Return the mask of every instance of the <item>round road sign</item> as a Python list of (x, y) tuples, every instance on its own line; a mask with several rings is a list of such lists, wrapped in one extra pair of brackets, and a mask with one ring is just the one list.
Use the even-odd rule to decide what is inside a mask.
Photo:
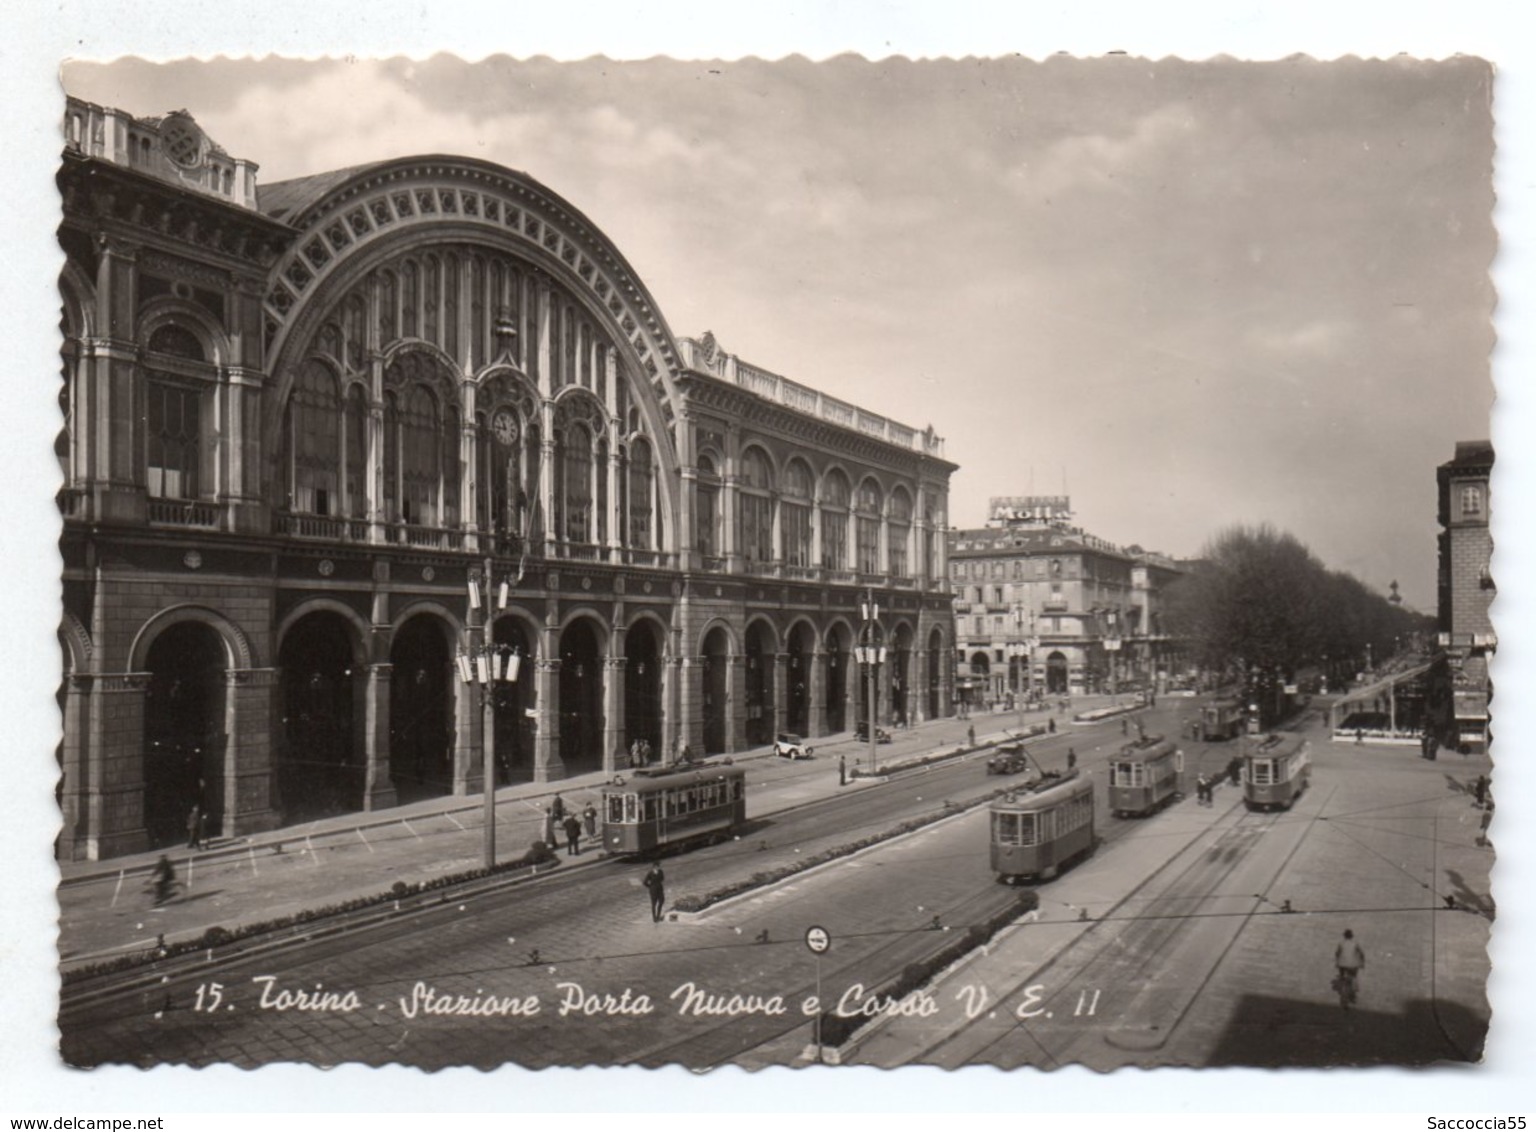
[(812, 926), (806, 931), (805, 938), (806, 946), (815, 954), (820, 955), (829, 949), (831, 942), (831, 935), (826, 929), (819, 926)]

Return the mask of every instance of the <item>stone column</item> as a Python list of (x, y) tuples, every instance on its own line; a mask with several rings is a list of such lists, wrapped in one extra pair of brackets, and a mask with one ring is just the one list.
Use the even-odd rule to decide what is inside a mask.
[(808, 722), (809, 728), (808, 737), (819, 737), (827, 734), (827, 715), (825, 710), (827, 653), (817, 646), (805, 656), (810, 668), (808, 679), (808, 693), (809, 699)]
[(397, 793), (392, 781), (390, 762), (390, 692), (393, 668), (390, 663), (369, 664), (363, 678), (365, 682), (363, 701), (364, 810), (371, 811), (392, 807), (397, 804)]
[(550, 658), (549, 638), (552, 634), (546, 633), (545, 652), (534, 662), (537, 693), (537, 711), (533, 775), (535, 782), (559, 781), (565, 777), (565, 766), (559, 750), (559, 679), (561, 660)]
[(670, 739), (671, 746), (664, 754), (669, 761), (677, 757), (685, 744), (697, 750), (702, 750), (702, 669), (697, 656), (669, 657), (669, 666), (675, 674), (674, 679), (678, 688), (679, 711), (670, 736), (664, 736), (664, 744)]
[(90, 784), (88, 776), (89, 758), (88, 744), (92, 685), (94, 681), (90, 674), (70, 673), (65, 678), (61, 756), (63, 783), (61, 801), (62, 826), (59, 838), (59, 855), (62, 860), (75, 860), (85, 856), (89, 838)]
[(727, 753), (739, 752), (746, 748), (745, 728), (746, 720), (746, 687), (747, 673), (746, 656), (742, 654), (732, 654), (727, 657), (728, 671), (727, 675), (726, 732), (725, 744)]
[(789, 676), (789, 653), (780, 652), (772, 655), (772, 709), (768, 716), (770, 730), (769, 741), (772, 742), (778, 734), (786, 730), (787, 702), (790, 693)]
[[(626, 729), (626, 711), (625, 686), (627, 671), (627, 660), (622, 654), (603, 657), (604, 700), (603, 767), (605, 773), (613, 774), (624, 764), (617, 753), (623, 748)], [(622, 629), (614, 633), (615, 644), (620, 650), (623, 646)]]
[(272, 785), (276, 768), (272, 757), (271, 734), (275, 713), (273, 707), (279, 688), (278, 669), (272, 668), (227, 670), (226, 675), (224, 748), (217, 778), (209, 778), (208, 787), (210, 802), (216, 791), (222, 802), (222, 834), (227, 838), (276, 828), (279, 818), (272, 806)]
[(143, 851), (149, 847), (146, 827), (144, 789), (145, 697), (151, 679), (148, 673), (98, 673), (90, 688), (89, 737), (86, 759), (86, 857), (97, 860)]

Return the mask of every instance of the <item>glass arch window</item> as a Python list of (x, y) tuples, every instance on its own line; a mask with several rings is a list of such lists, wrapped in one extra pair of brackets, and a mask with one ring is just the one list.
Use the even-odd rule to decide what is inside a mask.
[(697, 477), (695, 483), (695, 551), (708, 559), (719, 555), (719, 480), (717, 466), (710, 454), (701, 454), (697, 460)]
[(653, 521), (652, 494), (653, 465), (650, 444), (644, 437), (636, 437), (631, 445), (627, 471), (627, 509), (628, 545), (635, 549), (652, 549)]
[(399, 520), (408, 524), (430, 526), (437, 523), (440, 485), (440, 453), (441, 433), (438, 400), (426, 386), (413, 385), (406, 392), (401, 409), (399, 451), (401, 490), (401, 508)]
[(813, 482), (809, 467), (802, 460), (794, 459), (785, 467), (780, 512), (782, 559), (786, 565), (803, 568), (811, 566), (812, 540), (811, 518), (812, 514)]
[(749, 564), (770, 562), (773, 558), (773, 527), (772, 472), (766, 455), (758, 447), (748, 447), (742, 455), (738, 502), (740, 521), (740, 548), (744, 561)]
[(842, 570), (847, 568), (848, 558), (848, 529), (851, 492), (847, 478), (839, 469), (833, 469), (825, 478), (821, 504), (822, 540), (822, 566), (827, 569)]
[(561, 503), (563, 514), (563, 536), (567, 543), (585, 544), (592, 542), (593, 460), (592, 437), (585, 425), (572, 422), (565, 430), (562, 439), (563, 450)]
[(891, 494), (889, 511), (888, 552), (889, 573), (894, 577), (904, 578), (910, 576), (909, 559), (909, 548), (912, 514), (911, 498), (904, 488), (898, 487)]
[(338, 492), (341, 470), (341, 405), (337, 381), (327, 366), (317, 361), (310, 361), (300, 369), (290, 400), (290, 407), (291, 497), (293, 510), (309, 514), (327, 516), (338, 513), (340, 502)]
[(871, 477), (861, 482), (856, 503), (857, 523), (856, 537), (857, 567), (860, 573), (873, 574), (880, 571), (879, 559), (881, 514), (883, 500), (880, 487)]

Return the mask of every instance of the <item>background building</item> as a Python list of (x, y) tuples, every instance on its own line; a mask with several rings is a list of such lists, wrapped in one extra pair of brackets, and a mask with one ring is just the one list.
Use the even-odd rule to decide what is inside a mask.
[(542, 780), (614, 766), (641, 739), (660, 757), (739, 750), (784, 729), (819, 735), (852, 727), (864, 686), (849, 673), (865, 593), (881, 603), (880, 719), (948, 715), (953, 637), (943, 538), (950, 473), (941, 440), (746, 364), (704, 339), (676, 338), (623, 255), (574, 207), (524, 174), (470, 158), (402, 158), (259, 187), (254, 163), (227, 155), (184, 111), (148, 119), (70, 99), (60, 186), (63, 202), (63, 624), (62, 856), (104, 857), (177, 841), (195, 803), (218, 834), (233, 835), (324, 813), (482, 789), (480, 690), (456, 678), (456, 658), (487, 646), (524, 658), (517, 682), (498, 691), (491, 713), (500, 776)]
[(1135, 547), (1119, 547), (1073, 526), (1069, 496), (991, 498), (987, 527), (950, 532), (950, 580), (954, 590), (960, 693), (970, 702), (999, 702), (1011, 694), (1057, 695), (1115, 691), (1132, 684), (1149, 687), (1168, 672), (1175, 646), (1162, 625), (1162, 590), (1181, 572), (1173, 559)]
[(1438, 620), (1441, 646), (1446, 656), (1453, 742), (1477, 751), (1485, 748), (1488, 738), (1490, 684), (1487, 664), (1497, 645), (1489, 609), (1496, 592), (1490, 569), (1492, 549), (1489, 484), (1495, 454), (1489, 441), (1457, 442), (1454, 458), (1437, 468), (1438, 520), (1442, 530), (1438, 538)]

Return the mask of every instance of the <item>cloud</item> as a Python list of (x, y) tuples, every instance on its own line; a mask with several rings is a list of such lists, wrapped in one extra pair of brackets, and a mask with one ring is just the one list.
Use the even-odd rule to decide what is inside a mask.
[(1332, 354), (1352, 342), (1355, 332), (1353, 324), (1340, 320), (1317, 319), (1284, 328), (1258, 327), (1251, 329), (1247, 336), (1251, 344), (1270, 353), (1288, 355), (1302, 354), (1316, 356)]
[(1174, 148), (1188, 140), (1196, 130), (1192, 112), (1183, 105), (1166, 105), (1139, 118), (1129, 130), (1120, 134), (1098, 133), (1069, 136), (1051, 143), (1037, 159), (1019, 161), (1009, 173), (1010, 183), (1018, 193), (1049, 198), (1077, 189), (1130, 192), (1146, 168), (1159, 164)]

